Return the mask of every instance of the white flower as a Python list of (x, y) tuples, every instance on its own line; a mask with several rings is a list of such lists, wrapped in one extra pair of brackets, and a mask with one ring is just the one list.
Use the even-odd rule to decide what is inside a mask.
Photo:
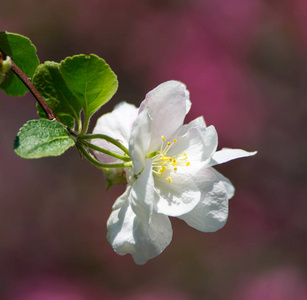
[[(122, 103), (115, 108), (113, 112), (102, 116), (98, 121), (93, 133), (108, 134), (120, 140), (128, 148), (134, 167), (124, 169), (128, 184), (125, 193), (118, 198), (113, 206), (113, 210), (107, 222), (108, 233), (107, 237), (114, 250), (121, 255), (130, 253), (137, 264), (142, 264), (161, 253), (170, 243), (172, 236), (172, 228), (168, 216), (178, 217), (196, 229), (205, 232), (212, 232), (222, 228), (228, 217), (228, 200), (234, 195), (234, 188), (229, 180), (211, 167), (234, 159), (253, 155), (257, 152), (249, 152), (239, 149), (223, 149), (216, 152), (218, 141), (216, 130), (213, 126), (206, 127), (204, 119), (200, 117), (187, 124), (182, 123), (191, 106), (189, 98), (189, 93), (183, 83), (176, 81), (170, 81), (163, 83), (147, 94), (139, 109), (127, 103)], [(119, 150), (105, 142), (94, 142), (98, 145), (119, 153)], [(106, 163), (106, 156), (100, 153), (96, 153), (99, 159)], [(111, 158), (107, 162), (115, 162), (117, 159)]]

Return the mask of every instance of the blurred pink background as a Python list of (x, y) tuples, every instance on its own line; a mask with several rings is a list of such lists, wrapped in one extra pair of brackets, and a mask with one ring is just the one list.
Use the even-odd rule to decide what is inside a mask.
[(307, 217), (307, 137), (307, 3), (303, 0), (201, 0), (102, 0), (72, 1), (10, 0), (0, 7), (0, 29), (27, 35), (37, 47), (40, 60), (61, 60), (68, 56), (81, 53), (94, 53), (104, 58), (119, 77), (119, 90), (112, 100), (100, 110), (101, 114), (112, 110), (115, 104), (123, 100), (139, 105), (147, 92), (163, 81), (175, 79), (185, 82), (191, 94), (192, 108), (187, 121), (203, 114), (208, 125), (214, 124), (219, 134), (219, 147), (232, 147), (260, 151), (255, 157), (230, 162), (217, 168), (236, 186), (236, 196), (231, 200), (229, 218), (225, 227), (216, 233), (201, 233), (187, 226), (183, 221), (172, 219), (174, 234), (172, 243), (161, 255), (142, 266), (136, 266), (129, 255), (119, 256), (113, 252), (106, 239), (106, 221), (110, 213), (112, 204), (125, 187), (114, 187), (107, 191), (102, 173), (79, 156), (74, 148), (61, 157), (36, 160), (23, 160), (13, 153), (13, 142), (18, 130), (27, 120), (37, 118), (34, 99), (29, 94), (22, 98), (10, 98), (0, 91), (0, 300), (85, 300), (89, 299), (160, 300), (222, 299), (239, 300), (307, 300)]

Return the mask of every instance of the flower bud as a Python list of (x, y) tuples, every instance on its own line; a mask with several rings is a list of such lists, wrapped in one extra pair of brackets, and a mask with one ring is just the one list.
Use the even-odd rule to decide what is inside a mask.
[(2, 53), (0, 51), (0, 84), (4, 81), (7, 76), (7, 72), (10, 70), (11, 66), (11, 59), (8, 55), (4, 60), (4, 57)]

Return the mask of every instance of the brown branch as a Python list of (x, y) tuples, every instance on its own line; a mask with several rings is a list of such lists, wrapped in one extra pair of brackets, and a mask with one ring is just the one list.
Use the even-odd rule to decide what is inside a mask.
[[(14, 74), (22, 81), (29, 90), (41, 107), (44, 111), (46, 115), (49, 120), (54, 120), (60, 123), (69, 133), (75, 137), (77, 137), (76, 133), (61, 122), (56, 116), (51, 109), (37, 90), (31, 81), (31, 79), (14, 63), (11, 59), (11, 69)], [(0, 64), (4, 58), (2, 57), (6, 57), (5, 53), (0, 49)]]
[(12, 61), (11, 64), (11, 69), (16, 75), (25, 85), (29, 90), (34, 97), (42, 108), (46, 114), (48, 119), (50, 120), (54, 120), (59, 121), (58, 119), (50, 108), (42, 97), (34, 86), (29, 77)]

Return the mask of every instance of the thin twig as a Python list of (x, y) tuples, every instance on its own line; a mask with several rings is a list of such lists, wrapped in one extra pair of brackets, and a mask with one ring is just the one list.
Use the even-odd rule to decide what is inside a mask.
[(42, 108), (46, 114), (48, 119), (50, 120), (54, 120), (59, 121), (55, 114), (53, 112), (42, 97), (34, 86), (29, 77), (12, 61), (11, 64), (11, 69), (16, 75), (25, 85), (29, 90), (34, 97)]
[(49, 120), (54, 120), (58, 122), (72, 135), (76, 137), (77, 136), (73, 130), (72, 130), (61, 122), (53, 112), (51, 109), (37, 90), (31, 81), (31, 79), (15, 64), (12, 60), (11, 62), (11, 69), (16, 75), (25, 85), (29, 90), (41, 107), (44, 111), (46, 115)]

